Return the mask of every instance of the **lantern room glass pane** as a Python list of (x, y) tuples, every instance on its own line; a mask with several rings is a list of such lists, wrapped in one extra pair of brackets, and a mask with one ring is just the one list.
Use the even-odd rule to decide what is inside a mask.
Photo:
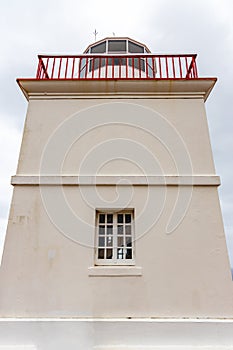
[(99, 69), (102, 67), (106, 65), (106, 59), (104, 58), (100, 58), (96, 57), (98, 58), (93, 58), (89, 60), (89, 72), (93, 72), (91, 71)]
[(100, 43), (92, 47), (91, 48), (91, 53), (105, 53), (106, 51), (106, 41), (101, 43)]
[(108, 43), (108, 52), (126, 52), (126, 40), (109, 40)]
[(130, 41), (128, 43), (128, 51), (131, 53), (144, 53), (144, 47), (134, 43)]
[(128, 63), (129, 61), (129, 66), (132, 66), (133, 69), (136, 69), (144, 72), (145, 70), (145, 60), (140, 58), (129, 58)]

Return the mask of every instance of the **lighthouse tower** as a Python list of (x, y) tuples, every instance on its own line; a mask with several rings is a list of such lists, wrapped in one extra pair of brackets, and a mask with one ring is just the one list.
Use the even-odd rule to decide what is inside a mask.
[(19, 78), (18, 83), (29, 103), (16, 175), (11, 178), (14, 189), (0, 275), (0, 327), (5, 328), (0, 337), (0, 344), (26, 344), (34, 349), (140, 349), (159, 349), (179, 349), (183, 346), (216, 346), (233, 344), (233, 289), (218, 194), (219, 178), (215, 173), (205, 110), (205, 102), (217, 79), (199, 77), (196, 64), (196, 55), (153, 55), (145, 45), (127, 37), (113, 37), (90, 44), (82, 55), (68, 56), (39, 56), (36, 78)]

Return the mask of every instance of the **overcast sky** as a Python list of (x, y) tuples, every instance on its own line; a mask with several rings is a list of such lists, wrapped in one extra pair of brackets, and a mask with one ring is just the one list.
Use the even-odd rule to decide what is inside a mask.
[(219, 189), (220, 197), (231, 264), (233, 267), (233, 187), (232, 183), (233, 171), (232, 153), (233, 149), (233, 94), (232, 90), (233, 68), (233, 2), (228, 0), (120, 0), (113, 2), (105, 0), (87, 0), (83, 1), (75, 0), (42, 0), (38, 1), (26, 0), (0, 0), (0, 30), (1, 36), (0, 75), (1, 79), (0, 110), (0, 248), (3, 243), (12, 191), (10, 184), (10, 176), (15, 174), (27, 104), (15, 81), (16, 77), (35, 77), (37, 62), (37, 54), (41, 53), (56, 54), (74, 54), (82, 53), (89, 44), (94, 41), (94, 29), (98, 31), (97, 40), (115, 33), (116, 36), (128, 36), (146, 44), (153, 53), (198, 53), (197, 61), (199, 76), (206, 77), (217, 77), (218, 81), (206, 104), (210, 134), (217, 174), (221, 176), (222, 185)]

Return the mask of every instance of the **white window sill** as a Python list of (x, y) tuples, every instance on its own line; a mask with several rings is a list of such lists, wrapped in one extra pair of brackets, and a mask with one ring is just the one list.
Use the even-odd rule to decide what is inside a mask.
[(91, 277), (96, 277), (115, 276), (141, 276), (142, 274), (142, 268), (137, 266), (95, 266), (93, 267), (89, 267), (88, 270), (88, 275)]

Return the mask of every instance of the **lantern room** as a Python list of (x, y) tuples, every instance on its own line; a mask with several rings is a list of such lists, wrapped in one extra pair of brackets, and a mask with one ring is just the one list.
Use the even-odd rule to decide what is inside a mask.
[(100, 54), (100, 53), (113, 54), (118, 54), (123, 53), (121, 54), (132, 53), (150, 53), (150, 51), (147, 47), (147, 46), (132, 39), (123, 37), (112, 37), (110, 38), (106, 38), (92, 44), (88, 46), (86, 50), (83, 52), (86, 54), (90, 53), (91, 54), (95, 53)]
[(119, 37), (112, 37), (103, 39), (88, 46), (88, 47), (83, 53), (92, 55), (87, 61), (85, 57), (81, 62), (80, 73), (79, 71), (80, 77), (99, 78), (106, 76), (111, 76), (116, 78), (137, 77), (143, 78), (155, 76), (156, 70), (156, 65), (152, 58), (145, 57), (150, 53), (148, 48), (143, 44), (129, 38)]
[(84, 80), (100, 79), (104, 80), (119, 79), (140, 79), (144, 80), (165, 79), (198, 79), (196, 63), (196, 54), (172, 54), (166, 55), (156, 54), (152, 54), (146, 45), (127, 37), (108, 37), (89, 45), (86, 49), (83, 54), (73, 55), (38, 55), (39, 60), (36, 78), (38, 80), (64, 79), (67, 80), (73, 79)]

